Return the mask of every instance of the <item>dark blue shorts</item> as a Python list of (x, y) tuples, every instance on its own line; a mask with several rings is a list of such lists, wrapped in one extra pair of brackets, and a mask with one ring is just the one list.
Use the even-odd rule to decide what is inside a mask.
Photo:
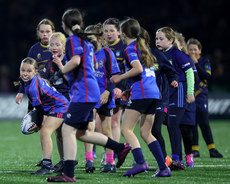
[(93, 121), (93, 110), (96, 104), (97, 103), (79, 103), (71, 102), (68, 109), (65, 119), (65, 123), (71, 126), (77, 128), (75, 129), (86, 130), (88, 129), (88, 123), (91, 121)]
[(103, 106), (101, 106), (101, 107), (96, 109), (97, 113), (100, 115), (102, 115), (110, 117), (113, 115), (113, 109), (108, 109)]
[(155, 114), (156, 111), (156, 107), (157, 99), (135, 99), (137, 100), (132, 100), (128, 103), (126, 108), (128, 109), (132, 109), (144, 114)]

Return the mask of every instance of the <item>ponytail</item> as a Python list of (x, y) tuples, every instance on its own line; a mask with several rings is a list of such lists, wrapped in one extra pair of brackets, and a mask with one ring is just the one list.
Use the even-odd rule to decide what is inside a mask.
[(123, 33), (125, 33), (127, 37), (132, 39), (136, 39), (138, 49), (140, 50), (141, 54), (140, 60), (143, 65), (148, 68), (153, 67), (154, 63), (155, 60), (156, 62), (156, 58), (151, 54), (150, 49), (147, 45), (145, 40), (142, 37), (141, 39), (141, 34), (142, 32), (141, 27), (139, 23), (136, 19), (130, 18), (126, 20), (125, 20), (121, 23), (120, 28), (121, 29)]
[(140, 60), (144, 65), (145, 66), (148, 68), (153, 67), (154, 63), (156, 60), (156, 58), (151, 54), (150, 49), (146, 44), (144, 40), (139, 36), (137, 38), (137, 46), (141, 53)]

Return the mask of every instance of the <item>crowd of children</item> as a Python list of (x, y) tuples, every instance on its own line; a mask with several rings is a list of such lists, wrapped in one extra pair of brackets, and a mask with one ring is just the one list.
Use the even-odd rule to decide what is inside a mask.
[[(186, 43), (182, 34), (176, 32), (170, 27), (159, 28), (156, 32), (156, 49), (150, 49), (150, 35), (135, 18), (128, 18), (120, 22), (117, 18), (109, 18), (102, 24), (89, 25), (83, 30), (83, 18), (79, 9), (67, 9), (62, 16), (62, 27), (68, 38), (62, 32), (56, 32), (52, 21), (45, 19), (38, 24), (37, 33), (40, 41), (31, 47), (27, 57), (21, 62), (19, 83), (20, 87), (19, 92), (16, 97), (16, 103), (20, 103), (25, 93), (29, 98), (28, 111), (37, 109), (38, 119), (35, 126), (30, 129), (40, 130), (41, 145), (43, 152), (42, 161), (36, 165), (42, 167), (31, 174), (42, 175), (62, 172), (58, 176), (46, 178), (48, 182), (76, 182), (74, 172), (77, 162), (76, 158), (77, 148), (76, 139), (85, 142), (86, 172), (94, 172), (95, 168), (93, 162), (93, 145), (100, 145), (105, 147), (105, 163), (100, 172), (113, 173), (121, 166), (130, 150), (134, 158), (134, 166), (122, 175), (130, 177), (150, 169), (144, 158), (140, 143), (134, 132), (135, 126), (139, 124), (141, 137), (148, 146), (158, 165), (158, 169), (152, 177), (171, 177), (171, 170), (184, 170), (182, 147), (182, 139), (185, 149), (186, 167), (194, 167), (193, 157), (199, 157), (197, 124), (199, 125), (210, 152), (210, 157), (224, 157), (215, 148), (208, 117), (208, 80), (211, 75), (211, 67), (208, 59), (201, 56), (201, 45), (198, 40), (192, 38)], [(56, 140), (60, 157), (60, 162), (53, 166), (51, 160), (53, 147), (51, 138), (52, 132), (56, 132)], [(166, 152), (164, 139), (161, 133), (162, 123), (167, 126), (170, 139), (172, 156)], [(126, 143), (120, 143), (120, 134), (125, 138)]]

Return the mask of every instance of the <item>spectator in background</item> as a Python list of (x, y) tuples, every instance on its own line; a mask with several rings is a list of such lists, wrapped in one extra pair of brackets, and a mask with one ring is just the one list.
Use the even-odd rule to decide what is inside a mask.
[[(188, 50), (189, 54), (192, 58), (195, 64), (198, 73), (199, 79), (195, 86), (196, 112), (196, 125), (200, 126), (203, 137), (208, 147), (209, 153), (210, 153), (210, 157), (218, 158), (222, 158), (224, 156), (220, 153), (219, 153), (217, 149), (215, 149), (215, 145), (213, 139), (212, 132), (209, 124), (208, 103), (208, 80), (210, 79), (211, 75), (211, 68), (209, 60), (201, 55), (202, 51), (202, 46), (198, 39), (190, 38), (187, 42)], [(198, 139), (198, 133), (197, 126), (195, 126), (193, 130), (193, 144), (192, 148), (194, 157), (200, 157)]]

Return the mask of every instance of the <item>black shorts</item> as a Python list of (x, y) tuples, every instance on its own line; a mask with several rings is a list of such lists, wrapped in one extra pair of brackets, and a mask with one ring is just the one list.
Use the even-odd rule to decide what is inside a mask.
[(132, 109), (137, 111), (143, 114), (155, 114), (156, 110), (156, 107), (157, 99), (138, 99), (134, 100), (130, 100), (128, 103), (126, 108), (128, 109)]
[(102, 106), (101, 107), (96, 109), (97, 113), (100, 115), (102, 115), (110, 117), (113, 115), (113, 109), (109, 109), (105, 108)]
[(93, 110), (96, 104), (97, 103), (77, 103), (71, 102), (68, 109), (65, 119), (65, 123), (71, 126), (77, 128), (75, 129), (86, 130), (88, 129), (88, 123), (91, 121), (93, 121)]

